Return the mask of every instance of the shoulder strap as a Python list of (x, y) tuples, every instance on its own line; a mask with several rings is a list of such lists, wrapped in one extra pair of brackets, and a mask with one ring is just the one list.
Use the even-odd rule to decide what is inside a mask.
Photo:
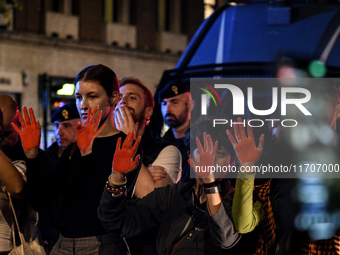
[[(17, 227), (18, 231), (18, 232), (20, 239), (21, 244), (25, 243), (25, 241), (23, 235), (20, 231), (20, 230), (17, 218), (14, 207), (12, 201), (10, 193), (7, 190), (7, 194), (9, 201), (10, 206), (13, 213), (14, 218), (16, 227)], [(15, 242), (15, 235), (13, 230), (12, 232), (14, 237), (13, 241)]]
[(173, 255), (175, 251), (180, 244), (185, 238), (187, 235), (186, 233), (184, 236), (183, 234), (183, 237), (176, 243), (174, 245), (171, 252), (171, 255)]

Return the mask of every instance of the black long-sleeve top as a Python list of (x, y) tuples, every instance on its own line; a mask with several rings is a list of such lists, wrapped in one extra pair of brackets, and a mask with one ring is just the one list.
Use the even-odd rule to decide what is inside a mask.
[[(97, 215), (97, 211), (103, 188), (112, 170), (112, 162), (118, 137), (122, 137), (122, 141), (126, 136), (121, 132), (113, 136), (101, 138), (95, 138), (93, 144), (92, 153), (86, 156), (82, 157), (79, 149), (76, 144), (72, 144), (66, 148), (57, 165), (53, 162), (46, 152), (40, 151), (37, 158), (28, 160), (27, 168), (29, 197), (33, 207), (37, 211), (45, 209), (61, 194), (64, 196), (65, 203), (65, 212), (63, 218), (63, 228), (61, 234), (65, 237), (73, 238), (102, 235), (107, 233), (103, 227)], [(130, 194), (139, 171), (134, 171), (128, 179), (127, 187), (130, 187)], [(47, 172), (48, 168), (52, 168), (52, 175), (46, 176), (43, 171)]]
[[(240, 239), (241, 235), (235, 231), (231, 216), (232, 196), (227, 196), (224, 200), (217, 213), (211, 216), (207, 213), (206, 207), (200, 208), (195, 206), (194, 191), (193, 189), (194, 179), (186, 183), (179, 183), (156, 189), (142, 199), (128, 200), (124, 196), (118, 197), (113, 197), (104, 189), (98, 212), (99, 217), (108, 232), (118, 232), (124, 237), (129, 237), (147, 234), (149, 230), (157, 232), (156, 246), (158, 254), (171, 254), (174, 244), (178, 242), (184, 235), (185, 237), (176, 250), (175, 254), (218, 254), (222, 253), (224, 249), (232, 248)], [(228, 182), (224, 189), (222, 194), (226, 194), (230, 187)]]

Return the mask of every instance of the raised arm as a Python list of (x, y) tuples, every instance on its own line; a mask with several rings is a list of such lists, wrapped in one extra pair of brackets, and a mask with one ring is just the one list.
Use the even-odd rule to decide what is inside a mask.
[[(207, 200), (207, 205), (208, 211), (210, 215), (214, 215), (218, 210), (222, 202), (221, 193), (213, 191), (218, 188), (217, 187), (216, 179), (214, 177), (209, 171), (204, 172), (199, 170), (205, 168), (209, 166), (213, 166), (214, 162), (214, 158), (218, 147), (218, 141), (215, 141), (214, 146), (212, 141), (211, 136), (204, 133), (203, 136), (204, 143), (204, 147), (203, 147), (198, 137), (196, 137), (196, 141), (197, 147), (199, 154), (199, 162), (196, 162), (190, 158), (188, 161), (191, 166), (194, 170), (198, 178), (200, 178), (203, 183), (204, 188)], [(199, 168), (196, 166), (199, 165)]]
[(13, 164), (5, 155), (0, 148), (0, 180), (10, 194), (14, 197), (18, 199), (21, 199), (25, 197), (26, 185), (26, 183), (24, 179), (23, 173), (21, 174), (18, 170)]
[(112, 187), (119, 190), (120, 195), (124, 194), (126, 190), (126, 184), (127, 180), (126, 175), (135, 169), (140, 159), (140, 155), (135, 156), (141, 137), (138, 137), (136, 141), (132, 147), (133, 141), (133, 137), (135, 136), (134, 132), (130, 132), (126, 138), (121, 147), (121, 137), (119, 137), (116, 145), (116, 149), (113, 160), (112, 171), (107, 184), (107, 187)]
[[(98, 210), (98, 216), (106, 230), (110, 233), (120, 233), (125, 237), (130, 237), (140, 234), (143, 229), (152, 229), (156, 227), (158, 223), (151, 215), (155, 213), (159, 215), (161, 214), (161, 210), (167, 211), (164, 207), (163, 202), (166, 204), (163, 200), (159, 198), (157, 193), (153, 192), (148, 196), (146, 197), (148, 202), (141, 202), (144, 200), (138, 199), (128, 200), (126, 197), (126, 175), (135, 170), (140, 160), (140, 155), (135, 155), (140, 141), (140, 137), (138, 137), (133, 146), (133, 141), (134, 133), (130, 132), (125, 139), (123, 144), (121, 146), (121, 138), (118, 138), (112, 166), (112, 173), (109, 177), (104, 190), (102, 196)], [(153, 210), (150, 210), (149, 206), (152, 206)]]
[[(257, 148), (253, 135), (252, 129), (248, 124), (248, 138), (246, 134), (244, 127), (239, 124), (235, 124), (235, 138), (228, 129), (227, 133), (229, 138), (232, 143), (240, 163), (240, 170), (247, 170), (239, 173), (236, 182), (235, 193), (233, 201), (232, 212), (234, 223), (237, 231), (241, 233), (246, 233), (250, 232), (259, 224), (260, 220), (264, 218), (264, 214), (262, 210), (260, 210), (261, 204), (257, 203), (253, 204), (253, 192), (255, 173), (252, 167), (256, 165), (262, 154), (264, 139), (264, 134), (260, 135), (259, 144)], [(240, 117), (237, 121), (241, 122)]]
[[(220, 187), (213, 175), (209, 172), (202, 172), (197, 170), (203, 167), (213, 166), (215, 156), (218, 146), (218, 141), (215, 141), (214, 146), (211, 137), (205, 133), (203, 134), (204, 144), (203, 148), (198, 137), (196, 137), (196, 141), (199, 154), (199, 159), (193, 160), (189, 159), (189, 163), (195, 171), (197, 177), (203, 182), (204, 190), (206, 197), (207, 210), (210, 216), (209, 219), (210, 224), (209, 227), (213, 242), (218, 246), (224, 249), (228, 249), (231, 248), (240, 240), (241, 236), (235, 229), (230, 213), (231, 204), (229, 200), (223, 201), (219, 191)], [(196, 166), (201, 166), (196, 170)], [(223, 207), (222, 203), (226, 204)]]
[(37, 122), (32, 108), (29, 108), (29, 113), (28, 115), (27, 107), (25, 105), (23, 108), (24, 117), (23, 119), (22, 115), (18, 109), (17, 113), (22, 127), (21, 131), (16, 124), (12, 122), (13, 123), (11, 123), (13, 127), (18, 133), (20, 135), (22, 146), (24, 150), (27, 157), (27, 158), (32, 159), (37, 157), (39, 153), (39, 147), (41, 135), (41, 128), (38, 120)]

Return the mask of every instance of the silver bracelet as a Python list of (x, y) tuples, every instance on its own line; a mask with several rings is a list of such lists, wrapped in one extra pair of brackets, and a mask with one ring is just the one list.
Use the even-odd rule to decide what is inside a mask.
[(212, 194), (217, 193), (221, 191), (221, 189), (220, 185), (216, 185), (218, 186), (215, 186), (211, 188), (205, 188), (204, 190), (206, 194)]

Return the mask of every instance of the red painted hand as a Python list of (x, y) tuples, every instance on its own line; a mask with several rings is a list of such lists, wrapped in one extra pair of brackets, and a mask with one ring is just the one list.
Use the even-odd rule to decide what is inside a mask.
[(136, 153), (141, 138), (139, 135), (132, 148), (133, 138), (135, 136), (134, 132), (130, 132), (125, 139), (121, 148), (121, 137), (119, 137), (117, 142), (116, 149), (115, 154), (114, 152), (113, 164), (112, 168), (113, 172), (119, 172), (125, 175), (133, 170), (134, 170), (137, 165), (138, 164), (140, 155), (134, 156)]
[(96, 106), (93, 113), (91, 113), (91, 106), (89, 106), (88, 111), (88, 117), (84, 128), (82, 131), (82, 127), (80, 123), (77, 123), (77, 144), (80, 149), (82, 153), (87, 154), (91, 153), (92, 149), (92, 146), (94, 138), (102, 131), (105, 126), (105, 124), (103, 124), (98, 130), (99, 123), (101, 119), (102, 112), (101, 110), (97, 116), (97, 113), (99, 106)]
[(200, 141), (198, 137), (196, 137), (196, 141), (199, 154), (199, 159), (195, 159), (199, 162), (195, 162), (189, 158), (188, 162), (195, 172), (198, 178), (205, 178), (209, 176), (210, 175), (210, 171), (208, 171), (208, 166), (213, 166), (214, 161), (214, 157), (218, 147), (218, 141), (216, 141), (214, 146), (213, 148), (213, 143), (210, 135), (208, 135), (205, 133), (203, 134), (204, 144), (204, 149), (202, 146)]
[(17, 112), (22, 127), (21, 131), (18, 126), (14, 123), (12, 122), (11, 124), (13, 127), (18, 133), (20, 135), (22, 146), (25, 151), (29, 151), (35, 148), (38, 148), (40, 143), (41, 133), (41, 128), (39, 122), (40, 121), (36, 121), (32, 108), (29, 108), (29, 115), (28, 113), (26, 105), (25, 107), (24, 105), (23, 110), (25, 121), (21, 114), (19, 110)]
[[(236, 141), (234, 137), (228, 129), (227, 133), (230, 140), (233, 145), (234, 149), (239, 160), (241, 164), (256, 164), (260, 158), (262, 154), (264, 141), (264, 134), (260, 135), (259, 144), (257, 148), (255, 142), (253, 135), (252, 129), (248, 124), (248, 138), (247, 136), (244, 129), (243, 125), (237, 124), (235, 124), (235, 135), (237, 139), (238, 143)], [(238, 118), (238, 122), (242, 122), (242, 118)]]
[(135, 123), (133, 119), (132, 115), (129, 110), (126, 106), (119, 106), (121, 107), (116, 107), (114, 116), (114, 120), (116, 128), (121, 131), (127, 134), (130, 132), (135, 132), (135, 136), (134, 139), (138, 138), (137, 137), (137, 133), (139, 124), (138, 122)]

